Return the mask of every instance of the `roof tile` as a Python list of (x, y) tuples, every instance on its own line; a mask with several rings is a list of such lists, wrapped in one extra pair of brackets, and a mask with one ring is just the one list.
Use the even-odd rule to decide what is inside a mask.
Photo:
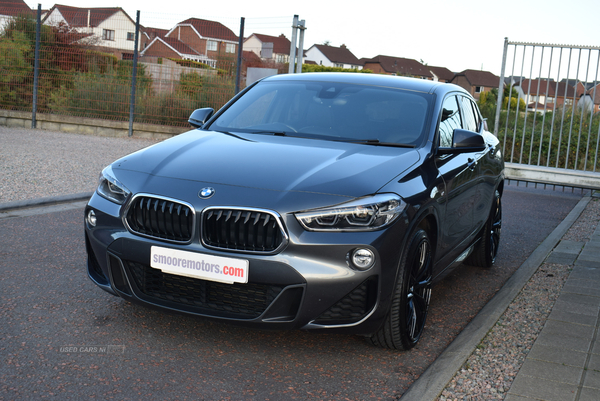
[(221, 23), (216, 21), (205, 20), (196, 18), (190, 18), (177, 24), (178, 25), (192, 25), (200, 35), (204, 38), (211, 38), (232, 41), (238, 42), (238, 37), (231, 30)]
[(356, 65), (362, 65), (356, 56), (344, 45), (340, 47), (335, 47), (327, 45), (320, 45), (316, 44), (312, 46), (315, 47), (333, 63), (338, 63)]

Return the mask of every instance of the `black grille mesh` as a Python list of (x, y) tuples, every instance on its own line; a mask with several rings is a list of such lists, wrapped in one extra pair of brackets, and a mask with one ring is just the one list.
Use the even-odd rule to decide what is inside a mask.
[(282, 244), (284, 237), (279, 225), (275, 216), (269, 213), (260, 211), (229, 209), (210, 209), (203, 213), (202, 236), (204, 244), (210, 247), (222, 249), (255, 252), (273, 252)]
[(365, 317), (375, 304), (377, 287), (377, 277), (371, 277), (361, 284), (334, 305), (315, 320), (316, 324), (339, 324), (356, 322)]
[(161, 300), (198, 308), (209, 314), (236, 318), (249, 319), (259, 317), (274, 300), (283, 288), (279, 286), (249, 283), (232, 285), (208, 281), (169, 274), (142, 264), (128, 261), (126, 265), (132, 274), (136, 285), (141, 292), (147, 296)]
[(190, 207), (180, 203), (158, 198), (141, 196), (134, 199), (130, 206), (126, 217), (128, 225), (132, 231), (140, 234), (157, 238), (181, 242), (187, 242), (191, 240), (193, 234), (194, 220), (194, 214)]

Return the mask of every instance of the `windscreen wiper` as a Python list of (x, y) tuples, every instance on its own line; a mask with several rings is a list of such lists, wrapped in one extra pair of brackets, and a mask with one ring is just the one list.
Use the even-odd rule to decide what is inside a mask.
[(411, 144), (406, 144), (391, 142), (382, 142), (377, 139), (364, 139), (362, 140), (346, 140), (345, 142), (361, 144), (376, 146), (396, 147), (407, 148), (413, 148), (416, 146)]
[(211, 131), (220, 133), (240, 139), (245, 141), (249, 141), (253, 142), (250, 139), (242, 137), (231, 132), (220, 130), (213, 130)]

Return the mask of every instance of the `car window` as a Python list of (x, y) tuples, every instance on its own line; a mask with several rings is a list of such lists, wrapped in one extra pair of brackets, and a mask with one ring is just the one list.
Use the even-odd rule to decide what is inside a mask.
[(242, 101), (241, 104), (246, 103), (246, 107), (241, 109), (237, 115), (232, 115), (234, 118), (230, 121), (228, 121), (228, 125), (233, 128), (235, 128), (256, 125), (261, 123), (264, 115), (271, 105), (277, 93), (276, 91), (268, 91), (261, 95), (254, 101), (250, 103)]
[(442, 113), (439, 132), (440, 147), (452, 147), (453, 131), (457, 128), (462, 128), (461, 118), (456, 96), (452, 95), (445, 99), (442, 108)]
[(279, 81), (259, 83), (221, 114), (209, 128), (219, 130), (243, 130), (249, 132), (258, 132), (271, 130), (297, 136), (315, 136), (337, 140), (378, 140), (382, 142), (413, 144), (419, 143), (427, 127), (431, 95), (424, 93), (388, 88), (332, 82), (297, 82)]
[(480, 132), (482, 127), (481, 126), (483, 121), (481, 115), (481, 114), (477, 105), (474, 101), (471, 100), (471, 103), (475, 117), (476, 121), (477, 132)]
[(471, 100), (464, 96), (460, 97), (462, 103), (463, 123), (463, 128), (470, 131), (477, 132), (478, 127)]

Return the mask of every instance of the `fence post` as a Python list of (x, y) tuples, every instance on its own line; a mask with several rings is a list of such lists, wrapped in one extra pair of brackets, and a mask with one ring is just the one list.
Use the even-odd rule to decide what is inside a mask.
[[(493, 132), (496, 137), (498, 136), (499, 124), (500, 115), (504, 89), (505, 71), (506, 60), (507, 56), (508, 44), (508, 39), (509, 38), (505, 37), (502, 63), (501, 72), (499, 83), (498, 93), (497, 100), (497, 104), (494, 123), (494, 132)], [(510, 103), (508, 107), (510, 108)]]
[(240, 89), (240, 83), (242, 64), (243, 39), (244, 35), (244, 28), (245, 18), (241, 16), (240, 26), (240, 30), (238, 46), (237, 65), (236, 73), (235, 90), (235, 94), (239, 93)]
[(37, 111), (38, 84), (39, 70), (39, 56), (40, 44), (41, 22), (41, 4), (38, 4), (37, 14), (36, 31), (36, 41), (35, 52), (34, 71), (33, 93), (32, 116), (32, 129), (36, 129), (37, 125), (36, 115)]
[(134, 52), (132, 74), (132, 82), (131, 93), (130, 106), (129, 129), (128, 135), (130, 138), (133, 134), (133, 127), (135, 107), (136, 83), (137, 68), (138, 54), (139, 32), (140, 24), (139, 25), (140, 17), (140, 12), (141, 11), (137, 10), (136, 17), (136, 25), (134, 47)]

